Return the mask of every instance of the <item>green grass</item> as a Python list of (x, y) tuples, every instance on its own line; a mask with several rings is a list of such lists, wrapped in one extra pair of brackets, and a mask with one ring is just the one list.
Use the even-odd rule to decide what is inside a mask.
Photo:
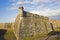
[[(38, 40), (43, 40), (49, 35), (45, 34), (37, 34), (37, 35), (29, 37), (26, 37), (22, 39), (25, 40), (35, 40), (40, 39)], [(11, 30), (8, 30), (4, 36), (5, 39), (8, 40), (16, 40), (16, 38), (14, 34)], [(52, 38), (49, 40), (56, 40), (56, 37)]]
[(31, 37), (27, 37), (23, 39), (25, 40), (30, 40), (41, 39), (41, 40), (45, 38), (47, 35), (45, 34), (39, 34), (41, 35), (36, 35)]
[[(39, 34), (41, 35), (37, 35), (30, 37), (23, 38), (23, 40), (39, 40), (37, 39), (41, 40), (45, 40), (48, 35), (46, 34)], [(49, 38), (49, 40), (57, 40), (57, 38), (55, 37), (51, 38), (53, 37)]]
[(13, 32), (9, 30), (8, 30), (4, 36), (5, 39), (8, 40), (16, 40), (16, 38)]

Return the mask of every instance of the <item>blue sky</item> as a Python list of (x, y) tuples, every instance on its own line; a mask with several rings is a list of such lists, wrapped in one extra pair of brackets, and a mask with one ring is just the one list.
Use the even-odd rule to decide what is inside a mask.
[(3, 22), (14, 22), (15, 19), (18, 14), (18, 7), (23, 6), (25, 11), (26, 11), (37, 14), (50, 17), (50, 18), (55, 19), (60, 19), (59, 16), (60, 18), (60, 0), (0, 0), (0, 23)]

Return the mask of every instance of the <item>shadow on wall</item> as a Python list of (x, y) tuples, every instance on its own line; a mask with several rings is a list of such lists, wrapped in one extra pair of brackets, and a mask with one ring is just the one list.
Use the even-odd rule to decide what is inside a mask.
[(0, 29), (0, 40), (5, 40), (4, 36), (7, 31), (8, 30)]
[(27, 12), (23, 11), (23, 17), (27, 17)]

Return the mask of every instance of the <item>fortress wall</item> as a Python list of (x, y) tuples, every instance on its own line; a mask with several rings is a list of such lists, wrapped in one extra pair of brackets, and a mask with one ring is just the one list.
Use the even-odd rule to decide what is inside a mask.
[(47, 17), (42, 16), (35, 14), (34, 14), (24, 11), (22, 7), (21, 6), (21, 10), (20, 8), (18, 9), (22, 11), (20, 12), (19, 12), (18, 16), (16, 18), (14, 26), (14, 32), (17, 38), (17, 40), (20, 40), (18, 39), (22, 40), (27, 37), (36, 36), (34, 35), (42, 34), (46, 34), (51, 31), (50, 23), (49, 22), (49, 18)]
[(50, 20), (50, 21), (53, 25), (55, 31), (60, 31), (60, 20)]
[[(26, 15), (28, 17), (20, 17), (23, 18), (20, 25), (20, 29), (19, 33), (21, 33), (19, 35), (21, 39), (23, 39), (27, 37), (31, 37), (39, 34), (46, 34), (51, 31), (50, 22), (49, 24), (49, 19), (45, 19), (45, 17), (41, 16), (42, 17), (33, 16), (29, 17), (31, 16), (29, 15), (30, 16)], [(29, 14), (30, 14), (30, 13), (29, 12)], [(31, 13), (31, 15), (32, 15), (32, 14)], [(35, 14), (34, 13), (34, 15), (35, 15)]]
[(23, 8), (21, 8), (23, 7), (19, 8), (19, 13), (17, 17), (16, 18), (14, 25), (14, 31), (15, 35), (17, 38), (17, 40), (19, 40), (19, 33), (20, 29), (19, 31), (20, 27), (20, 24), (22, 20), (23, 12)]

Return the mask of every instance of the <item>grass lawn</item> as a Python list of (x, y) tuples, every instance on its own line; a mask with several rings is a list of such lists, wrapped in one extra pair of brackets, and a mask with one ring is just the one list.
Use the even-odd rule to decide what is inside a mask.
[(16, 38), (14, 34), (11, 30), (7, 30), (7, 31), (4, 36), (5, 39), (8, 40), (16, 40)]
[(36, 35), (31, 37), (27, 37), (23, 40), (36, 40), (38, 39), (43, 40), (41, 39), (45, 40), (43, 39), (48, 35), (44, 34), (40, 34), (42, 35)]
[[(37, 35), (30, 37), (23, 38), (23, 40), (46, 40), (46, 37), (49, 35), (45, 34), (39, 34), (41, 35)], [(57, 40), (57, 37), (49, 37), (49, 40)]]

